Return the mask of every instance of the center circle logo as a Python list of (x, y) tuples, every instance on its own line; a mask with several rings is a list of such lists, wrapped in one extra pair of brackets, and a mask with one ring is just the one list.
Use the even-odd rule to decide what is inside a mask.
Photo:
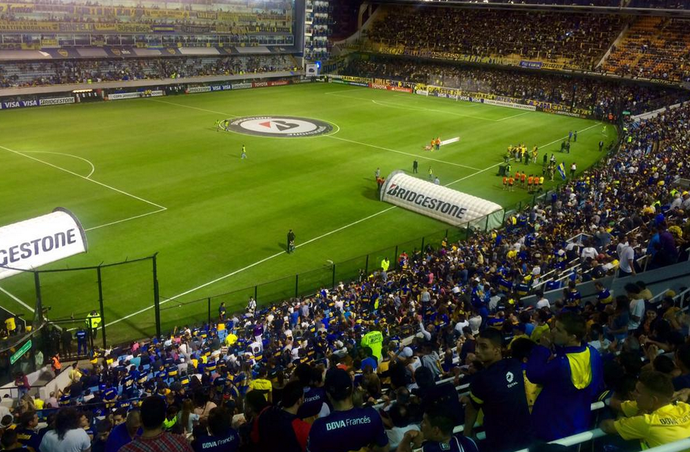
[(291, 138), (317, 136), (328, 133), (333, 130), (333, 126), (327, 122), (315, 119), (286, 116), (272, 117), (274, 116), (259, 116), (255, 117), (247, 117), (237, 118), (231, 121), (228, 126), (228, 130), (239, 133), (258, 136), (271, 137), (286, 137)]

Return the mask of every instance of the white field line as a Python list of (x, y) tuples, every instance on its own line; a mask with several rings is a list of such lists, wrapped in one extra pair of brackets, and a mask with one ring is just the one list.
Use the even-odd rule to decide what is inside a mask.
[(392, 149), (370, 144), (335, 136), (329, 134), (328, 138), (330, 138), (359, 145), (373, 148), (409, 156), (416, 158), (427, 160), (449, 165), (460, 167), (477, 171), (481, 169), (473, 167), (452, 162), (440, 160), (420, 155), (397, 150)]
[(38, 162), (51, 167), (75, 176), (124, 195), (156, 207), (161, 210), (167, 210), (167, 208), (158, 204), (140, 197), (124, 191), (101, 182), (91, 179), (69, 170), (37, 158), (9, 148), (0, 145), (0, 149), (3, 149), (7, 151), (24, 157)]
[(0, 287), (0, 291), (4, 293), (9, 297), (22, 306), (33, 313), (35, 310), (27, 304), (6, 290)]
[(530, 113), (534, 113), (531, 111), (527, 111), (525, 112), (524, 112), (509, 116), (497, 120), (495, 121), (499, 122), (511, 119), (529, 114)]
[(186, 105), (173, 102), (159, 100), (157, 99), (147, 99), (151, 102), (155, 102), (160, 103), (177, 106), (190, 109), (222, 115), (226, 117), (233, 117), (237, 118), (241, 116), (239, 116), (226, 113), (207, 109)]
[[(287, 253), (281, 251), (255, 262), (251, 264), (210, 281), (168, 298), (160, 302), (160, 305), (173, 301), (181, 297), (216, 283), (270, 260)], [(321, 239), (363, 222), (387, 212), (396, 208), (396, 206), (392, 206), (378, 212), (316, 237), (306, 241), (296, 246), (296, 248), (302, 247)], [(152, 309), (154, 306), (149, 306), (122, 317), (106, 324), (106, 326), (110, 326)]]
[(22, 151), (25, 153), (39, 153), (46, 154), (59, 155), (66, 156), (81, 160), (89, 164), (91, 168), (91, 169), (90, 173), (84, 178), (90, 178), (91, 176), (95, 171), (95, 167), (93, 163), (87, 159), (86, 159), (82, 157), (70, 154), (46, 151)]
[(381, 101), (371, 100), (371, 102), (382, 107), (404, 109), (402, 110), (419, 111), (424, 111), (435, 112), (454, 116), (486, 121), (497, 122), (501, 119), (495, 119), (487, 118), (476, 116), (463, 114), (445, 110), (434, 109), (422, 107), (411, 107), (404, 105), (386, 101)]
[(86, 232), (102, 228), (113, 225), (122, 223), (136, 219), (148, 216), (162, 212), (167, 210), (167, 208), (163, 208), (157, 210), (138, 215), (115, 221), (88, 228), (85, 229), (85, 233)]
[[(451, 182), (444, 186), (449, 186), (467, 179), (481, 173), (485, 172), (502, 164), (502, 162), (496, 164), (479, 171), (475, 173), (461, 178)], [(540, 149), (543, 149), (568, 137), (567, 135), (546, 144), (539, 146)], [(597, 123), (593, 125), (586, 128), (578, 133), (583, 133), (602, 124), (601, 123)]]

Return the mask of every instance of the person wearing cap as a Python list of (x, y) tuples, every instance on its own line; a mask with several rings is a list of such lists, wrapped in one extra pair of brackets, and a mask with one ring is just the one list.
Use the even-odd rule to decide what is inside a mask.
[(309, 435), (307, 447), (307, 452), (345, 452), (367, 448), (373, 452), (389, 452), (388, 440), (381, 417), (375, 409), (370, 407), (355, 408), (352, 400), (353, 388), (353, 382), (348, 372), (341, 369), (332, 369), (327, 372), (325, 383), (325, 388), (334, 410), (327, 416), (316, 420), (312, 425)]
[(486, 433), (486, 450), (499, 452), (518, 450), (529, 446), (532, 438), (532, 425), (525, 390), (522, 363), (512, 358), (503, 359), (502, 348), (502, 333), (494, 328), (487, 328), (481, 332), (478, 338), (475, 354), (485, 367), (471, 380), (469, 400), (466, 405), (464, 431), (465, 436), (472, 437), (475, 423), (480, 409), (484, 412), (484, 426)]

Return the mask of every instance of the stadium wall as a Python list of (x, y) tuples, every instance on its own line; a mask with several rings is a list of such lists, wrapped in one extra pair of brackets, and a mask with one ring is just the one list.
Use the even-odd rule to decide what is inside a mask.
[(249, 89), (294, 84), (313, 81), (302, 77), (302, 72), (278, 72), (274, 73), (258, 74), (254, 77), (249, 78), (245, 75), (216, 77), (193, 77), (182, 79), (154, 80), (142, 80), (71, 85), (59, 85), (43, 87), (8, 89), (0, 90), (0, 110), (42, 106), (70, 104), (89, 102), (110, 101), (136, 98), (198, 93), (205, 92), (226, 91), (234, 89)]

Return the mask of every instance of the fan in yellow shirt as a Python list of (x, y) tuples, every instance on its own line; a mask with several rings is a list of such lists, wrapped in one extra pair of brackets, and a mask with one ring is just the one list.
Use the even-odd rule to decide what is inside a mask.
[(637, 382), (635, 401), (628, 401), (621, 403), (611, 403), (612, 408), (620, 410), (625, 417), (615, 420), (606, 420), (602, 422), (600, 427), (604, 432), (621, 436), (624, 440), (639, 439), (643, 450), (670, 443), (690, 436), (690, 405), (683, 402), (673, 403), (674, 388), (670, 379), (660, 372), (650, 371), (642, 374)]

